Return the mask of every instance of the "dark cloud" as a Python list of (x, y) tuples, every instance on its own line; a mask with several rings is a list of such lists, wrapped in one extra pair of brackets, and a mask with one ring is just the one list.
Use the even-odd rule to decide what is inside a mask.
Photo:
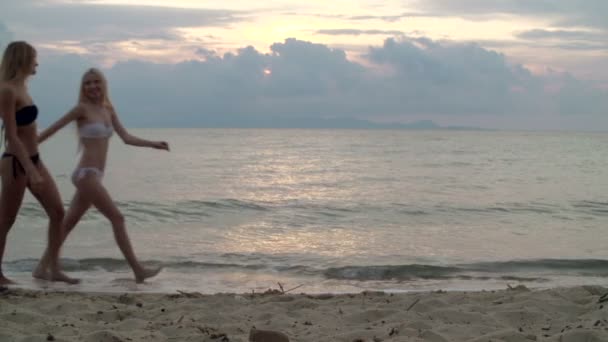
[(401, 14), (399, 15), (375, 15), (353, 16), (347, 18), (350, 20), (358, 21), (361, 20), (380, 20), (388, 22), (397, 22), (403, 19), (408, 16), (405, 14)]
[[(509, 65), (503, 55), (483, 48), (474, 44), (439, 43), (425, 38), (399, 40), (387, 39), (383, 47), (370, 49), (369, 58), (376, 63), (389, 66), (395, 71), (394, 76), (383, 84), (389, 91), (394, 92), (395, 102), (397, 97), (416, 112), (450, 114), (470, 114), (474, 113), (495, 114), (507, 114), (523, 110), (522, 105), (530, 100), (525, 97), (539, 92), (539, 86), (530, 73), (521, 67)], [(521, 92), (514, 92), (513, 89), (521, 89)]]
[[(295, 39), (273, 44), (267, 54), (250, 47), (221, 55), (202, 47), (198, 52), (205, 60), (174, 64), (163, 64), (134, 61), (121, 62), (106, 71), (109, 80), (112, 99), (126, 123), (132, 126), (239, 126), (246, 122), (263, 119), (272, 122), (273, 118), (363, 118), (371, 120), (378, 116), (390, 116), (403, 119), (428, 115), (441, 115), (453, 118), (474, 115), (517, 118), (551, 114), (560, 115), (590, 115), (600, 117), (608, 110), (608, 93), (567, 74), (555, 73), (545, 76), (535, 76), (522, 66), (510, 64), (504, 55), (473, 44), (434, 41), (426, 38), (387, 39), (382, 46), (369, 48), (366, 58), (376, 67), (369, 67), (349, 60), (343, 50)], [(31, 82), (33, 95), (45, 113), (52, 113), (41, 118), (43, 123), (57, 117), (75, 103), (80, 75), (91, 64), (80, 55), (42, 57), (39, 73)], [(589, 127), (595, 127), (594, 121), (589, 121)]]
[(552, 30), (536, 29), (521, 32), (516, 34), (516, 37), (522, 39), (535, 42), (535, 44), (540, 44), (547, 47), (555, 47), (564, 49), (579, 50), (608, 50), (608, 33), (576, 30)]
[(212, 10), (177, 8), (153, 6), (111, 5), (90, 3), (60, 2), (45, 0), (34, 1), (12, 1), (3, 3), (0, 15), (0, 20), (16, 31), (29, 36), (35, 36), (41, 40), (49, 41), (74, 40), (86, 42), (93, 41), (117, 41), (129, 39), (152, 39), (173, 40), (177, 39), (174, 28), (185, 27), (226, 26), (235, 22), (245, 20), (238, 15), (245, 13), (226, 10)]
[(587, 40), (606, 41), (606, 36), (602, 34), (594, 32), (575, 30), (553, 30), (535, 29), (521, 32), (516, 35), (518, 38), (529, 39), (556, 39), (579, 40)]
[(416, 4), (416, 8), (429, 14), (460, 16), (473, 19), (478, 18), (490, 19), (494, 16), (503, 14), (542, 17), (554, 20), (555, 25), (566, 27), (574, 26), (579, 27), (594, 27), (608, 29), (608, 1), (602, 0), (536, 0), (532, 1), (524, 0), (461, 0), (457, 1), (449, 0), (419, 0)]
[(316, 31), (317, 34), (326, 35), (350, 35), (354, 36), (365, 35), (390, 35), (397, 36), (404, 35), (404, 32), (396, 30), (386, 30), (370, 29), (366, 30), (358, 29), (324, 29)]
[(416, 9), (420, 11), (417, 15), (442, 17), (447, 16), (460, 17), (470, 20), (490, 20), (508, 16), (517, 16), (531, 18), (537, 18), (551, 22), (550, 26), (557, 29), (549, 30), (543, 28), (521, 32), (515, 32), (515, 36), (521, 40), (520, 42), (496, 42), (485, 46), (494, 47), (524, 46), (528, 48), (549, 48), (576, 51), (607, 50), (608, 37), (608, 1), (602, 0), (571, 0), (567, 1), (555, 0), (461, 0), (457, 1), (447, 0), (420, 0), (415, 3)]
[[(332, 19), (341, 19), (351, 21), (378, 21), (376, 20), (392, 23), (398, 22), (409, 17), (428, 17), (445, 16), (438, 13), (433, 14), (429, 13), (407, 12), (402, 12), (404, 13), (393, 15), (365, 15), (351, 16), (340, 14), (334, 14), (310, 13), (305, 15), (310, 16), (321, 18)], [(291, 16), (302, 16), (302, 13), (296, 12), (283, 12), (282, 15)]]
[[(598, 41), (575, 41), (560, 39), (540, 39), (501, 40), (485, 40), (463, 41), (463, 43), (467, 42), (480, 45), (490, 49), (502, 49), (500, 50), (516, 48), (529, 50), (532, 55), (535, 50), (542, 49), (563, 50), (582, 51), (604, 51), (608, 50), (608, 42)], [(571, 58), (574, 62), (582, 60), (584, 57), (579, 55), (575, 58)], [(564, 56), (565, 52), (561, 52), (559, 56)]]

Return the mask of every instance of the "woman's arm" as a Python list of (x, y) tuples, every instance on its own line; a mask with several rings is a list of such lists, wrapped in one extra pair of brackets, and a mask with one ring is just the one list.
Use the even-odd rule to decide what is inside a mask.
[(126, 129), (119, 120), (118, 116), (114, 110), (110, 108), (112, 119), (112, 123), (115, 130), (125, 144), (135, 146), (144, 147), (148, 147), (158, 149), (169, 150), (168, 143), (163, 141), (152, 141), (143, 139), (132, 135), (128, 133)]
[(76, 120), (83, 114), (83, 110), (82, 106), (78, 105), (71, 110), (58, 120), (38, 135), (38, 142), (39, 144), (43, 142), (62, 128), (72, 121)]
[(16, 98), (13, 89), (5, 87), (0, 90), (0, 113), (3, 113), (3, 121), (6, 133), (6, 139), (14, 154), (23, 167), (29, 179), (35, 181), (32, 183), (38, 183), (42, 181), (42, 179), (37, 169), (31, 160), (25, 147), (18, 135), (15, 114), (15, 106)]

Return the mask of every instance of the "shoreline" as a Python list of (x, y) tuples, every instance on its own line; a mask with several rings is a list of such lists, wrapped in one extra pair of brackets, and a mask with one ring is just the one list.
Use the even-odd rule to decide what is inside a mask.
[(596, 286), (582, 286), (536, 290), (531, 290), (521, 285), (504, 290), (411, 292), (403, 293), (367, 292), (343, 294), (326, 294), (286, 293), (278, 289), (271, 289), (263, 293), (232, 293), (202, 294), (195, 292), (157, 293), (104, 293), (31, 290), (10, 287), (0, 290), (0, 341), (173, 341), (248, 341), (250, 328), (278, 331), (287, 335), (291, 341), (342, 341), (346, 342), (361, 341), (469, 341), (473, 342), (492, 341), (608, 341), (608, 288)]

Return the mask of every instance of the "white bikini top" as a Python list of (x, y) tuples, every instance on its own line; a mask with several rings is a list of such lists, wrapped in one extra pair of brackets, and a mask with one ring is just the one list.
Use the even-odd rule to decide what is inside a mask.
[(112, 136), (114, 130), (112, 125), (108, 125), (102, 122), (90, 122), (92, 123), (87, 123), (79, 127), (78, 131), (80, 138), (108, 138)]

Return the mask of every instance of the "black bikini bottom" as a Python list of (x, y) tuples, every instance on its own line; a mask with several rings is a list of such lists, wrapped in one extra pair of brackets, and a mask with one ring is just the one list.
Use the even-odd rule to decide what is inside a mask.
[[(15, 179), (20, 173), (26, 174), (25, 173), (25, 169), (14, 154), (8, 153), (6, 153), (6, 152), (2, 154), (2, 159), (7, 158), (12, 158), (12, 163), (13, 175)], [(37, 166), (38, 165), (40, 161), (40, 157), (38, 153), (34, 154), (36, 155), (29, 156), (33, 164)]]

